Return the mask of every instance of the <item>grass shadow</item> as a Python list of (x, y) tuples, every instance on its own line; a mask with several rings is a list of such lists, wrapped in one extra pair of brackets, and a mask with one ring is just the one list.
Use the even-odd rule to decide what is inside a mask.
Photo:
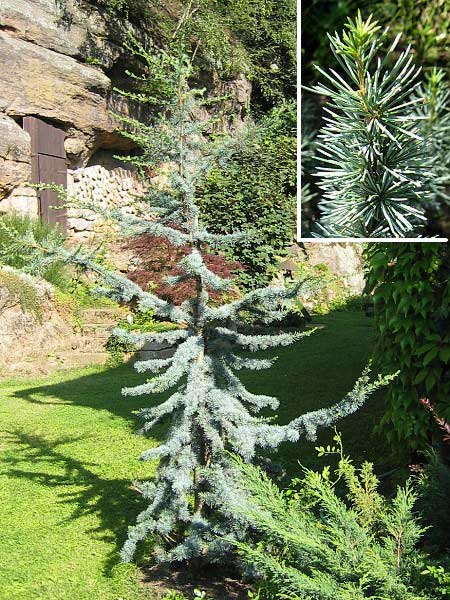
[[(66, 520), (76, 520), (93, 514), (99, 524), (87, 531), (112, 545), (113, 549), (105, 562), (105, 574), (110, 576), (112, 567), (119, 561), (118, 553), (125, 538), (128, 525), (133, 522), (143, 507), (139, 495), (133, 490), (129, 479), (100, 477), (95, 471), (97, 463), (93, 461), (82, 461), (67, 454), (63, 448), (83, 440), (88, 436), (66, 436), (50, 441), (39, 435), (27, 433), (19, 429), (6, 432), (6, 441), (14, 445), (14, 456), (6, 456), (2, 462), (5, 467), (5, 473), (11, 478), (28, 480), (56, 490), (55, 495), (61, 503), (69, 505), (70, 516), (61, 520), (60, 525), (64, 525)], [(27, 468), (27, 465), (38, 465), (37, 469)]]
[[(374, 333), (371, 319), (361, 311), (337, 311), (328, 315), (315, 317), (313, 325), (319, 326), (319, 330), (295, 345), (257, 354), (280, 357), (270, 370), (240, 372), (239, 376), (250, 391), (279, 397), (280, 405), (276, 417), (277, 422), (284, 423), (308, 411), (328, 406), (338, 401), (349, 392), (367, 364), (372, 352)], [(45, 383), (32, 387), (28, 386), (16, 391), (15, 395), (29, 402), (38, 404), (61, 403), (108, 411), (135, 426), (139, 424), (133, 412), (139, 408), (158, 404), (166, 398), (165, 394), (140, 397), (123, 397), (120, 392), (121, 388), (145, 382), (145, 375), (138, 375), (128, 363), (115, 368), (99, 370), (68, 380)], [(379, 447), (386, 442), (372, 431), (383, 415), (385, 389), (370, 398), (358, 413), (345, 418), (336, 425), (343, 434), (345, 448), (357, 461), (382, 459), (381, 469), (389, 470), (390, 464), (385, 452), (380, 456)], [(301, 439), (298, 444), (284, 444), (276, 454), (284, 462), (289, 475), (293, 475), (298, 469), (298, 462), (311, 466), (316, 462), (314, 444)], [(331, 429), (320, 431), (319, 442), (330, 441), (333, 434)], [(152, 432), (158, 437), (165, 431), (165, 426), (160, 426)]]
[[(133, 452), (133, 459), (139, 456), (138, 446), (130, 440), (129, 431), (125, 431), (126, 441), (123, 445), (120, 468), (97, 468), (96, 451), (93, 440), (99, 426), (107, 441), (102, 446), (102, 464), (115, 465), (118, 459), (114, 451), (114, 436), (124, 436), (124, 428), (130, 430), (139, 424), (133, 410), (160, 403), (165, 396), (121, 397), (121, 388), (142, 383), (146, 376), (135, 373), (130, 364), (114, 368), (96, 368), (39, 381), (15, 382), (10, 395), (28, 404), (29, 425), (27, 431), (18, 426), (8, 428), (13, 450), (10, 457), (5, 456), (10, 478), (31, 480), (54, 490), (57, 501), (67, 505), (71, 521), (91, 515), (95, 516), (92, 534), (109, 542), (112, 550), (105, 555), (104, 572), (108, 577), (118, 561), (118, 552), (125, 538), (127, 526), (135, 522), (136, 515), (143, 507), (141, 499), (131, 486), (132, 475), (126, 476), (131, 462), (123, 458)], [(352, 388), (372, 353), (374, 333), (371, 319), (360, 313), (336, 312), (316, 319), (314, 324), (322, 326), (313, 335), (290, 347), (277, 349), (273, 354), (280, 357), (271, 370), (240, 373), (243, 383), (253, 392), (277, 396), (281, 402), (275, 422), (285, 423), (305, 412), (337, 402)], [(342, 434), (346, 453), (350, 454), (358, 466), (365, 459), (375, 462), (377, 474), (386, 471), (392, 463), (383, 440), (372, 432), (384, 410), (382, 392), (371, 398), (361, 410), (338, 423), (337, 428)], [(299, 475), (299, 463), (309, 467), (323, 467), (323, 461), (318, 461), (314, 446), (330, 443), (334, 430), (325, 428), (320, 434), (317, 444), (302, 439), (296, 444), (284, 444), (271, 458), (282, 465), (283, 473), (277, 479), (283, 485), (288, 479)], [(154, 439), (163, 439), (165, 426), (159, 426), (151, 432)], [(71, 434), (75, 427), (81, 433), (77, 437)], [(123, 422), (115, 423), (116, 416)], [(44, 436), (35, 431), (45, 431)]]
[(96, 368), (85, 374), (66, 379), (60, 381), (44, 380), (44, 383), (32, 386), (28, 385), (14, 392), (14, 396), (33, 404), (59, 406), (63, 404), (91, 408), (97, 410), (105, 410), (115, 415), (136, 424), (136, 418), (132, 412), (142, 407), (152, 406), (161, 402), (167, 396), (163, 394), (142, 397), (122, 396), (121, 388), (140, 384), (145, 381), (145, 376), (137, 374), (129, 363), (117, 367), (107, 368)]

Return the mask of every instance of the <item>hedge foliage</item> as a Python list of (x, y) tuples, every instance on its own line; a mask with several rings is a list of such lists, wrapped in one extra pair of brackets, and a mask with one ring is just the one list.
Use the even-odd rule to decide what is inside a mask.
[(406, 446), (413, 450), (423, 448), (435, 429), (431, 415), (424, 409), (419, 400), (424, 397), (430, 399), (439, 415), (447, 420), (450, 418), (450, 250), (446, 244), (434, 243), (404, 243), (400, 244), (371, 244), (366, 251), (367, 279), (367, 291), (373, 294), (377, 337), (375, 353), (376, 368), (386, 373), (400, 370), (399, 376), (390, 385), (386, 400), (386, 410), (381, 424), (391, 443)]
[(228, 252), (228, 259), (242, 263), (247, 268), (238, 275), (245, 288), (253, 288), (267, 284), (275, 273), (279, 259), (295, 236), (296, 188), (296, 141), (295, 137), (296, 117), (295, 103), (290, 102), (273, 109), (263, 121), (259, 130), (235, 155), (232, 161), (226, 167), (214, 170), (198, 194), (202, 217), (207, 223), (210, 230), (215, 233), (227, 233), (238, 230), (253, 230), (256, 235)]

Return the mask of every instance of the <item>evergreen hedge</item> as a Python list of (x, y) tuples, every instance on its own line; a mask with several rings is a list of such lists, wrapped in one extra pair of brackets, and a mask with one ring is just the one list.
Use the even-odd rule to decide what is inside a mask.
[(296, 191), (296, 109), (294, 101), (273, 109), (263, 121), (259, 132), (236, 152), (234, 157), (225, 167), (213, 169), (199, 192), (199, 203), (202, 216), (211, 231), (215, 233), (227, 233), (238, 230), (253, 230), (257, 234), (228, 251), (228, 258), (241, 263), (247, 268), (238, 275), (245, 288), (254, 288), (269, 283), (275, 273), (279, 259), (295, 236)]

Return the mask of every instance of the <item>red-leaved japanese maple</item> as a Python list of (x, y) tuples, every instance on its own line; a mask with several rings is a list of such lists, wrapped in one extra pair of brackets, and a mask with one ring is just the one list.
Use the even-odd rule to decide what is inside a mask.
[[(144, 289), (154, 286), (153, 291), (161, 298), (178, 305), (195, 294), (195, 283), (191, 280), (180, 283), (174, 288), (165, 281), (166, 276), (175, 276), (181, 273), (176, 265), (184, 255), (188, 255), (191, 251), (190, 246), (175, 246), (169, 243), (166, 238), (146, 234), (127, 241), (123, 248), (132, 253), (132, 264), (127, 273), (127, 277)], [(246, 268), (240, 263), (228, 260), (224, 255), (214, 253), (205, 248), (204, 262), (211, 271), (223, 278), (231, 278), (234, 272)], [(222, 294), (208, 288), (208, 293), (213, 300), (220, 301)], [(239, 296), (237, 288), (228, 292), (228, 296)]]

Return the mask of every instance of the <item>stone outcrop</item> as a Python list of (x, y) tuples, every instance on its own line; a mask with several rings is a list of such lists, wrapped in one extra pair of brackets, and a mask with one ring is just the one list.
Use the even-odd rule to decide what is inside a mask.
[[(118, 111), (128, 115), (139, 116), (135, 107), (112, 91), (122, 68), (115, 68), (125, 52), (120, 43), (131, 24), (124, 22), (113, 22), (98, 8), (86, 2), (80, 3), (75, 0), (3, 0), (0, 4), (0, 104), (1, 132), (7, 117), (17, 119), (30, 115), (45, 119), (63, 128), (66, 133), (65, 148), (71, 166), (84, 166), (98, 148), (130, 149), (130, 141), (118, 134), (118, 124), (110, 111)], [(10, 193), (13, 188), (27, 180), (29, 173), (24, 167), (25, 161), (20, 158), (3, 166), (0, 181), (0, 199)], [(15, 143), (20, 144), (23, 135), (18, 124), (15, 131)]]
[(130, 143), (116, 133), (117, 123), (111, 116), (110, 109), (119, 109), (127, 114), (131, 112), (129, 104), (112, 93), (114, 82), (110, 71), (125, 52), (119, 43), (131, 24), (112, 22), (99, 9), (83, 2), (83, 10), (75, 0), (1, 0), (0, 9), (0, 110), (11, 116), (33, 115), (47, 118), (64, 125), (68, 133), (66, 145), (68, 154), (88, 159), (93, 150), (103, 145), (126, 146)]
[(0, 35), (0, 71), (1, 75), (0, 102), (0, 109), (10, 116), (37, 115), (62, 123), (68, 124), (88, 134), (93, 134), (97, 131), (113, 132), (116, 126), (108, 112), (108, 95), (111, 85), (109, 78), (98, 69), (79, 63), (75, 59), (11, 36), (3, 31)]
[[(65, 131), (65, 148), (69, 167), (78, 171), (73, 180), (89, 181), (90, 171), (83, 175), (80, 170), (87, 165), (92, 156), (100, 148), (127, 151), (132, 143), (118, 133), (118, 124), (111, 114), (112, 109), (127, 115), (139, 116), (135, 107), (112, 91), (121, 69), (116, 67), (124, 53), (119, 41), (130, 24), (124, 23), (113, 23), (96, 7), (87, 3), (80, 4), (75, 0), (3, 0), (0, 4), (0, 211), (34, 215), (38, 215), (38, 200), (36, 191), (25, 185), (30, 178), (31, 160), (30, 136), (20, 126), (22, 116), (33, 115), (56, 125)], [(86, 231), (90, 226), (84, 227), (81, 221), (74, 221), (78, 231)], [(108, 191), (103, 184), (100, 191), (105, 198), (110, 191), (114, 195), (114, 186)], [(109, 179), (117, 180), (115, 171)], [(72, 227), (69, 234), (77, 229)]]
[(29, 134), (24, 131), (13, 119), (5, 115), (0, 115), (0, 197), (5, 196), (21, 183), (29, 178), (31, 165), (31, 143)]
[(61, 54), (88, 62), (92, 62), (106, 69), (110, 69), (121, 54), (120, 46), (111, 38), (112, 30), (103, 14), (97, 10), (82, 10), (77, 2), (70, 0), (2, 0), (0, 7), (0, 27), (6, 31), (10, 36), (15, 37)]
[(307, 257), (311, 265), (324, 264), (334, 273), (340, 276), (346, 288), (353, 294), (360, 294), (364, 287), (364, 280), (362, 250), (362, 245), (357, 243), (347, 242), (330, 243), (316, 242), (304, 242), (302, 251), (299, 248), (300, 256)]

